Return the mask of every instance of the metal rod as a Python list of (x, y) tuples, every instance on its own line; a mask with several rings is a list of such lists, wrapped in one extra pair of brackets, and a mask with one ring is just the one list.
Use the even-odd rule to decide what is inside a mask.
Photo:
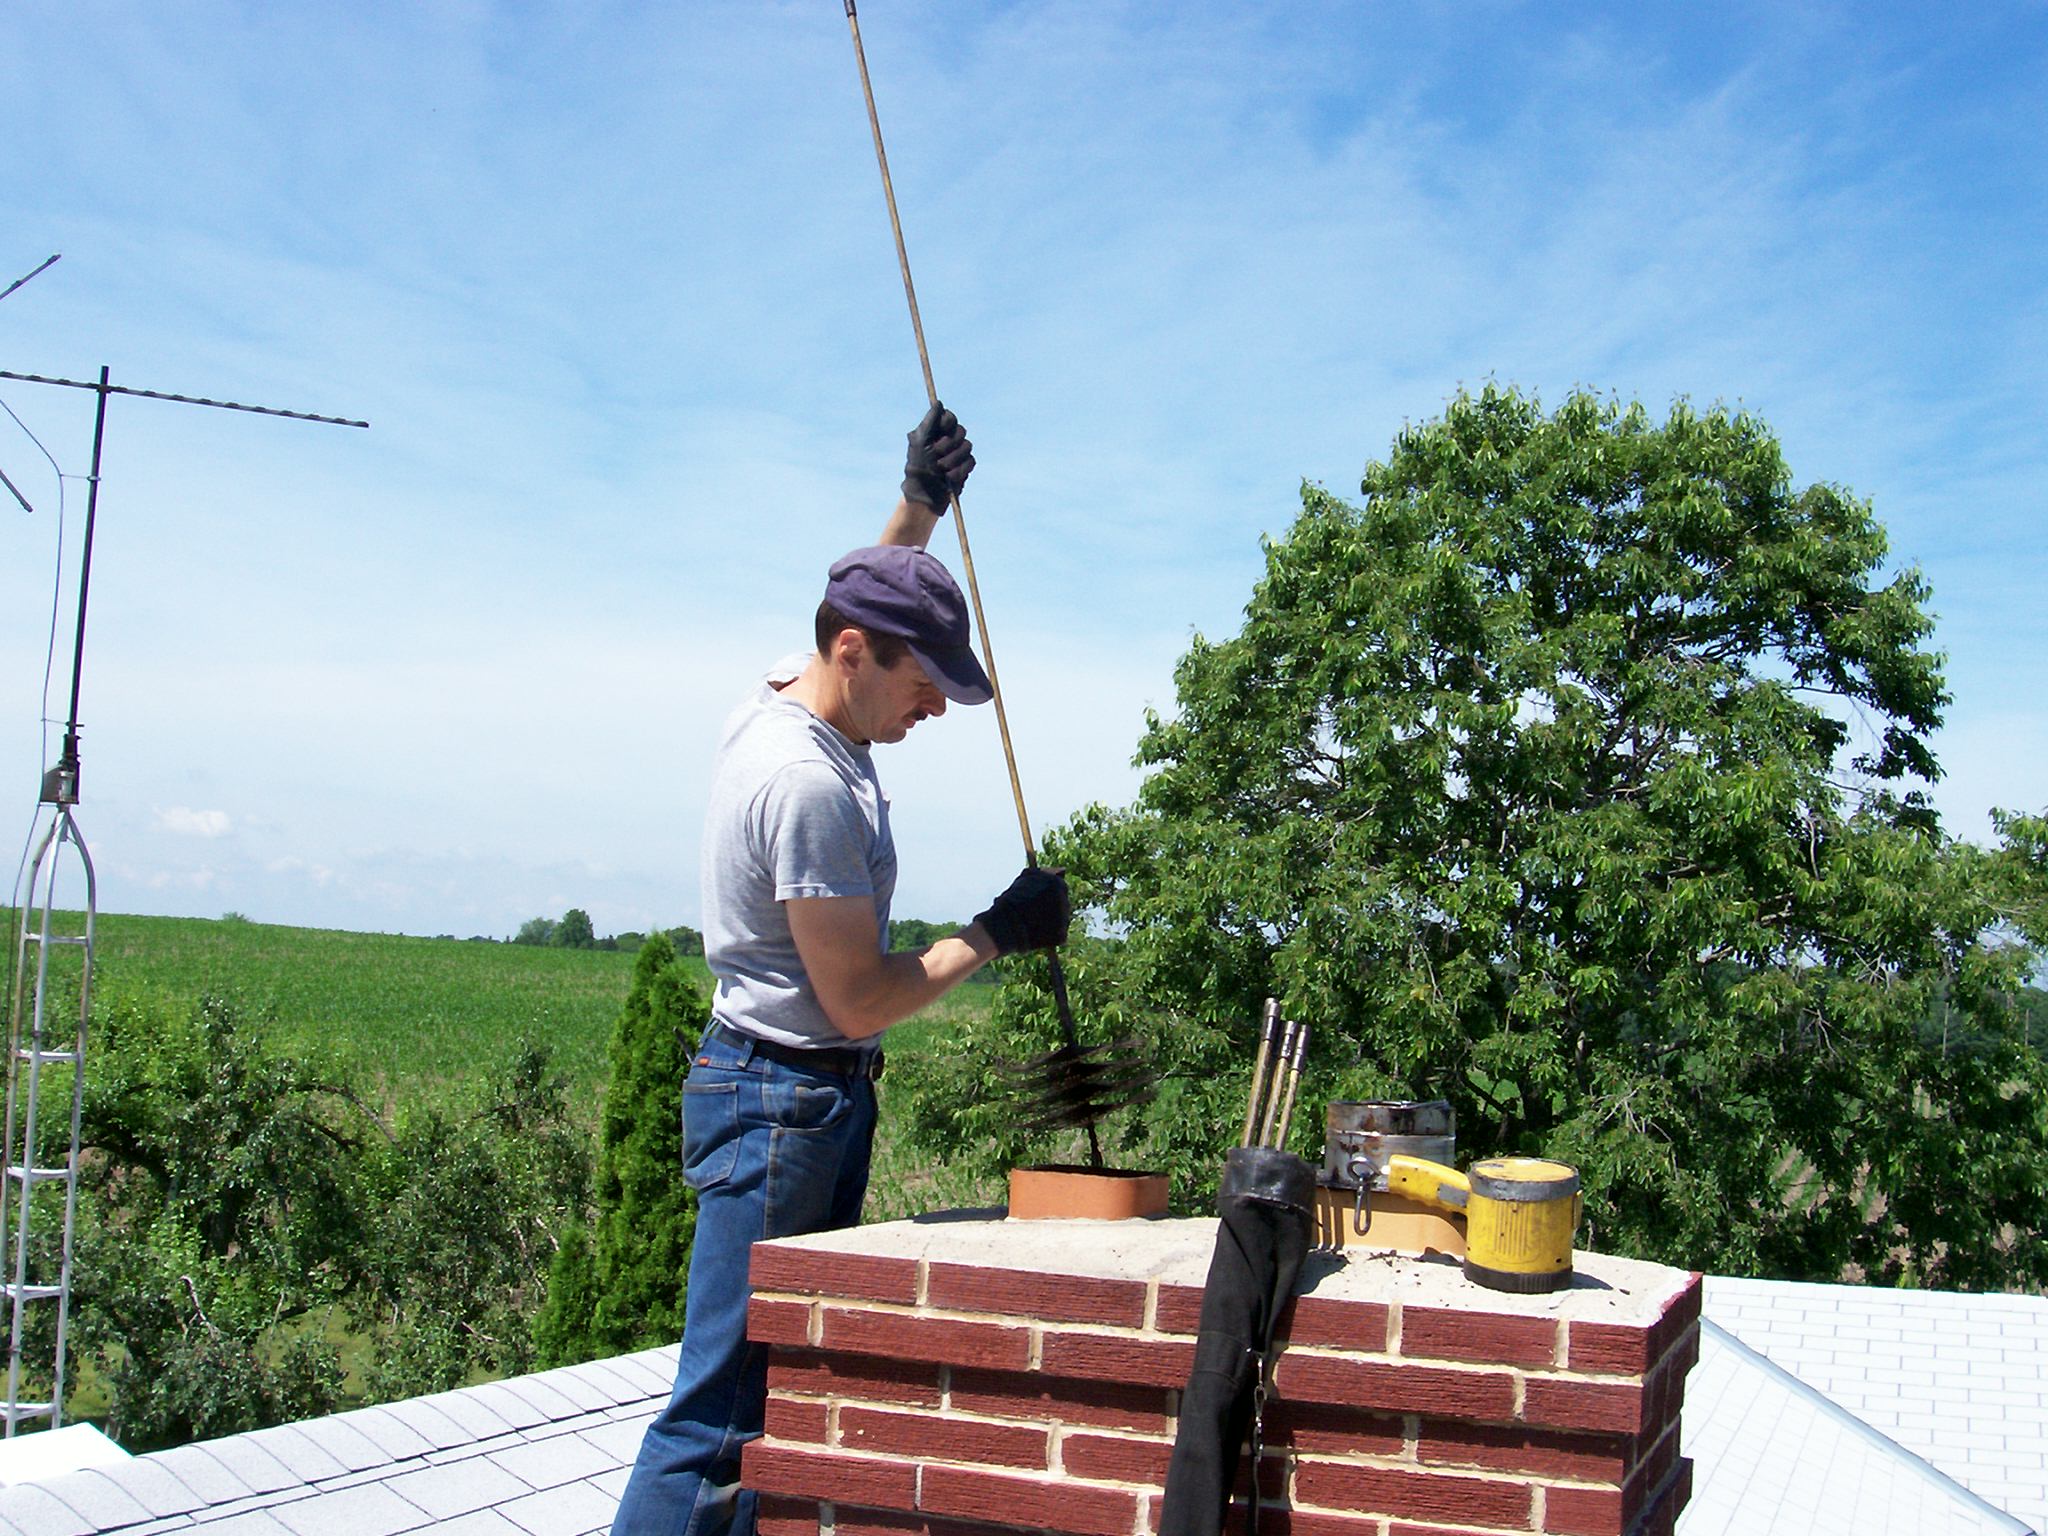
[[(929, 404), (937, 404), (938, 396), (916, 296), (902, 227), (860, 32), (854, 0), (844, 0), (918, 355)], [(1037, 862), (1012, 740), (959, 496), (949, 497), (967, 585), (981, 642), (1020, 830), (1028, 864)]]
[(1284, 1066), (1300, 1025), (1288, 1019), (1283, 1025), (1279, 1046), (1274, 1056), (1272, 1074), (1267, 1089), (1261, 1129), (1256, 1144), (1264, 1149), (1272, 1147), (1284, 1077)]
[(366, 429), (370, 425), (367, 421), (342, 418), (276, 408), (120, 386), (111, 386), (106, 382), (107, 370), (103, 367), (100, 382), (96, 383), (0, 370), (0, 379), (97, 391), (104, 395), (117, 394), (175, 403), (183, 403), (227, 410)]
[(78, 717), (97, 502), (99, 494), (106, 414), (109, 369), (103, 364), (100, 375), (79, 586), (69, 708), (66, 733), (60, 759), (61, 780), (72, 804), (78, 796)]
[(1279, 1025), (1280, 1009), (1277, 999), (1269, 997), (1266, 1001), (1263, 1012), (1259, 1045), (1252, 1073), (1244, 1122), (1239, 1145), (1242, 1149), (1251, 1147), (1254, 1129), (1258, 1116), (1260, 1090)]
[[(1038, 863), (1013, 742), (960, 498), (956, 491), (949, 498), (969, 597), (990, 687), (1014, 805), (1028, 867)], [(929, 404), (937, 404), (938, 396), (924, 332), (856, 11), (855, 0), (844, 1), (911, 323)], [(1066, 990), (1063, 968), (1056, 948), (1045, 950), (1053, 996), (1066, 1045), (1078, 1046), (1079, 1040)], [(1092, 1120), (1088, 1124), (1092, 1167), (1103, 1166)]]
[(1286, 1088), (1278, 1128), (1272, 1144), (1277, 1148), (1285, 1148), (1306, 1055), (1310, 1031), (1304, 1023), (1298, 1029), (1288, 1070)]
[(0, 300), (3, 300), (62, 258), (60, 254), (53, 254), (31, 271), (11, 284), (4, 290), (0, 290)]

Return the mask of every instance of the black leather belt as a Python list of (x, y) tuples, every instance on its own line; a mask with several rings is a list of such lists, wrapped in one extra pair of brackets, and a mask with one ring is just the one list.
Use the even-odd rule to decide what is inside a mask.
[(754, 1055), (797, 1069), (878, 1080), (884, 1075), (885, 1057), (879, 1048), (870, 1051), (851, 1047), (794, 1047), (745, 1034), (714, 1021), (711, 1032), (735, 1047), (751, 1048)]

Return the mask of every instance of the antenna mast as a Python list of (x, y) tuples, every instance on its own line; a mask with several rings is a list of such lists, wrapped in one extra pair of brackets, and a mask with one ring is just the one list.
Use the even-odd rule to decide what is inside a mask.
[[(67, 724), (59, 761), (44, 773), (38, 805), (54, 808), (28, 867), (27, 889), (20, 911), (10, 1012), (4, 1155), (4, 1198), (14, 1208), (0, 1228), (0, 1297), (6, 1304), (8, 1331), (5, 1397), (0, 1409), (6, 1439), (25, 1421), (47, 1419), (52, 1429), (62, 1426), (68, 1316), (81, 1145), (81, 1121), (97, 915), (96, 880), (89, 851), (71, 810), (79, 801), (79, 711), (89, 590), (108, 401), (114, 394), (366, 429), (368, 422), (114, 385), (104, 365), (96, 383), (0, 370), (0, 379), (94, 391), (96, 407), (88, 501), (81, 563)], [(42, 1117), (45, 1069), (69, 1074), (69, 1144)], [(33, 1327), (32, 1306), (55, 1301), (54, 1353), (23, 1382), (25, 1349), (40, 1351), (51, 1332)], [(83, 908), (66, 912), (58, 906), (58, 882), (65, 848), (73, 850), (84, 889)], [(61, 1233), (32, 1220), (34, 1193), (52, 1184), (64, 1190)], [(59, 259), (54, 255), (0, 294), (1, 300)]]

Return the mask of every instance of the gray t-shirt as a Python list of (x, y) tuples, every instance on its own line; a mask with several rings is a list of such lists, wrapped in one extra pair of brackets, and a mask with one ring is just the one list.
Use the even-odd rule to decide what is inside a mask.
[(811, 658), (807, 653), (782, 661), (728, 719), (714, 762), (702, 850), (702, 901), (706, 960), (715, 980), (714, 1018), (741, 1032), (795, 1047), (855, 1045), (835, 1028), (819, 1006), (792, 938), (783, 902), (796, 898), (870, 896), (875, 903), (881, 949), (888, 949), (888, 912), (898, 871), (887, 802), (866, 745), (857, 744), (777, 689), (796, 677)]

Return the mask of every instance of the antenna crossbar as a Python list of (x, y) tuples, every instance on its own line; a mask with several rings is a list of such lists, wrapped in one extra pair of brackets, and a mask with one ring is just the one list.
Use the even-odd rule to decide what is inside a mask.
[(368, 421), (335, 417), (271, 407), (114, 385), (102, 382), (82, 381), (0, 370), (0, 379), (80, 389), (102, 394), (115, 394), (328, 424), (368, 429)]

